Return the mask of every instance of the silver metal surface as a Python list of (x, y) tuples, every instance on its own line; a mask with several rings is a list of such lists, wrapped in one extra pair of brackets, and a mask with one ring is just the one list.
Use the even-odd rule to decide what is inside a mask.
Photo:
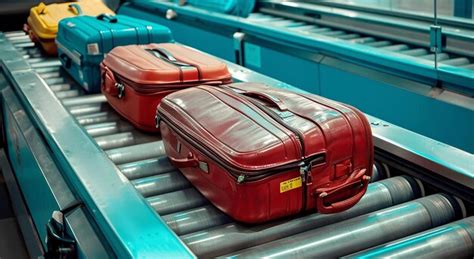
[(168, 172), (175, 170), (175, 167), (171, 164), (169, 160), (166, 156), (163, 156), (159, 158), (154, 158), (123, 164), (118, 166), (120, 171), (130, 180), (156, 175)]
[(178, 191), (167, 193), (160, 195), (151, 197), (147, 199), (150, 205), (155, 209), (157, 213), (163, 216), (164, 215), (177, 212), (186, 210), (207, 204), (207, 199), (204, 198), (198, 191), (193, 188), (189, 188)]
[(252, 258), (265, 256), (267, 258), (310, 257), (327, 258), (333, 258), (345, 255), (394, 240), (447, 223), (455, 219), (456, 213), (451, 203), (445, 196), (436, 194), (399, 205), (326, 226), (313, 230), (233, 253), (227, 256), (233, 257)]
[(73, 98), (71, 98), (67, 100), (63, 100), (63, 105), (68, 107), (73, 106), (90, 104), (103, 103), (104, 103), (107, 101), (104, 95), (100, 94), (95, 94), (97, 95), (90, 95)]
[(470, 258), (474, 257), (474, 217), (470, 217), (413, 235), (385, 244), (356, 253), (349, 255), (343, 258)]
[[(115, 164), (124, 176), (128, 178), (138, 191), (148, 198), (146, 199), (161, 217), (188, 245), (199, 256), (207, 256), (222, 255), (268, 242), (297, 234), (297, 238), (305, 231), (318, 232), (323, 226), (345, 220), (411, 200), (419, 194), (419, 187), (410, 180), (398, 177), (371, 184), (366, 195), (359, 204), (346, 212), (330, 215), (313, 214), (263, 225), (252, 227), (231, 223), (230, 219), (213, 206), (195, 189), (189, 183), (169, 162), (165, 156), (162, 141), (150, 142), (158, 138), (134, 130), (132, 126), (120, 118), (106, 103), (105, 96), (95, 95), (74, 97), (61, 100), (63, 105), (69, 108), (69, 112), (84, 124), (83, 128), (94, 138), (102, 149), (111, 149), (105, 152)], [(57, 91), (61, 98), (61, 92), (70, 90), (77, 91), (78, 96), (83, 94), (75, 84), (65, 83), (71, 81), (61, 77), (58, 66), (52, 66), (47, 66), (35, 68), (50, 86), (51, 90)], [(275, 80), (229, 63), (229, 69), (236, 80), (261, 82), (289, 89), (295, 88)], [(414, 224), (426, 222), (426, 214), (419, 211), (422, 206), (414, 205), (414, 210), (394, 208), (401, 211), (397, 219), (390, 212), (386, 212), (389, 216), (380, 216), (373, 212), (375, 218), (383, 222), (391, 220), (397, 222), (406, 216), (410, 221), (416, 213), (422, 220), (412, 220)], [(321, 30), (321, 31), (340, 38), (371, 42), (371, 40), (357, 35), (343, 34), (339, 31)], [(425, 202), (426, 211), (435, 212), (443, 210), (447, 205), (442, 202), (433, 207), (431, 202)], [(441, 224), (448, 215), (440, 216), (435, 213), (433, 218), (434, 225)], [(275, 18), (280, 26), (294, 26), (290, 22)], [(379, 169), (374, 171), (374, 179), (378, 178)], [(405, 47), (397, 47), (389, 50), (401, 50)], [(431, 161), (430, 156), (419, 154)], [(29, 53), (35, 53), (30, 49), (24, 49)], [(315, 30), (326, 29), (315, 26)], [(348, 234), (347, 229), (341, 235)], [(144, 141), (144, 144), (133, 145)], [(122, 177), (121, 181), (129, 182)], [(399, 143), (389, 143), (393, 146)], [(407, 138), (408, 134), (401, 136)], [(39, 61), (34, 64), (44, 63)]]
[(84, 126), (84, 128), (91, 137), (97, 137), (107, 135), (128, 131), (133, 129), (132, 125), (122, 120), (118, 120), (118, 121), (100, 123), (98, 124), (88, 125)]
[(212, 205), (208, 205), (206, 206), (200, 207), (193, 209), (170, 214), (163, 216), (163, 219), (172, 230), (178, 235), (182, 235), (202, 230), (208, 229), (225, 224), (231, 222), (231, 219)]
[(57, 67), (61, 66), (61, 64), (59, 60), (51, 60), (49, 61), (33, 63), (32, 62), (31, 67), (36, 69), (41, 68)]
[(282, 238), (287, 237), (306, 231), (348, 219), (374, 211), (385, 208), (417, 198), (417, 194), (420, 188), (409, 179), (411, 178), (396, 177), (370, 184), (367, 192), (360, 202), (352, 208), (344, 212), (335, 214), (312, 214), (294, 219), (290, 220), (251, 227), (236, 223), (232, 223), (212, 229), (208, 229), (182, 236), (181, 238), (195, 254), (201, 257), (213, 257), (218, 256), (238, 250), (265, 243)]
[(433, 173), (449, 179), (474, 190), (474, 164), (471, 162), (474, 161), (474, 155), (464, 151), (412, 132), (368, 115), (366, 115), (372, 124), (372, 132), (375, 146), (393, 155), (404, 159), (417, 165), (427, 169)]
[(121, 164), (136, 161), (159, 157), (165, 155), (164, 145), (162, 141), (153, 142), (115, 149), (108, 150), (106, 152), (109, 158), (116, 164)]
[(170, 172), (157, 175), (138, 179), (131, 182), (135, 187), (144, 197), (148, 197), (158, 195), (175, 191), (183, 189), (192, 186), (189, 182), (182, 174), (177, 171)]
[(156, 136), (145, 134), (134, 130), (134, 131), (118, 133), (110, 135), (102, 136), (94, 138), (96, 142), (102, 149), (106, 150), (114, 148), (118, 148), (128, 146), (150, 142), (160, 140)]
[[(109, 105), (106, 103), (97, 103), (93, 104), (89, 104), (76, 106), (70, 108), (69, 111), (72, 115), (77, 116), (94, 113), (97, 113), (111, 110)], [(53, 87), (52, 85), (51, 88)]]
[[(49, 88), (45, 81), (24, 62), (2, 60), (2, 69), (15, 87), (15, 91), (29, 111), (28, 115), (32, 118), (51, 149), (43, 154), (50, 154), (55, 156), (55, 162), (61, 166), (62, 174), (68, 181), (89, 212), (93, 213), (95, 225), (102, 235), (106, 239), (117, 257), (151, 257), (155, 255), (165, 253), (171, 257), (192, 257), (192, 254), (169, 228), (144, 201), (142, 197), (124, 177), (119, 177), (120, 173), (113, 163), (86, 132), (82, 129)], [(103, 96), (83, 97), (72, 98), (67, 102), (70, 106), (105, 101)], [(111, 150), (111, 156), (120, 159), (126, 158), (127, 151)], [(159, 156), (164, 152), (154, 152), (152, 147), (150, 156)], [(135, 217), (140, 220), (129, 221)], [(127, 221), (131, 224), (122, 224)]]
[(56, 95), (59, 99), (63, 99), (75, 97), (79, 96), (80, 94), (79, 90), (75, 90), (76, 89), (72, 90), (68, 90), (58, 91), (57, 90)]
[(97, 113), (84, 115), (78, 116), (76, 118), (79, 124), (83, 125), (96, 124), (106, 122), (114, 121), (119, 119), (120, 118), (117, 114), (112, 112), (105, 111), (103, 112), (99, 112)]

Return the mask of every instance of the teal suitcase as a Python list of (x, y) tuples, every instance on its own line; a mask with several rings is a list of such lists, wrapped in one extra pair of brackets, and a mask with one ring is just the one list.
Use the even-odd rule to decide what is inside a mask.
[(255, 0), (187, 0), (186, 3), (193, 6), (199, 7), (203, 9), (215, 11), (243, 17), (247, 17), (253, 10), (255, 5)]
[(87, 91), (93, 93), (100, 92), (100, 64), (107, 53), (117, 46), (137, 44), (162, 43), (173, 42), (173, 38), (171, 32), (167, 27), (151, 22), (122, 15), (100, 15), (96, 17), (90, 16), (81, 16), (70, 18), (65, 18), (59, 22), (58, 33), (56, 40), (58, 48), (58, 55), (65, 70)]

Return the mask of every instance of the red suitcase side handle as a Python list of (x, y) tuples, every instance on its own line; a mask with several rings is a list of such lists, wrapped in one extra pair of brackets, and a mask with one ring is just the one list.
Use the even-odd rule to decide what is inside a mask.
[[(102, 90), (107, 93), (111, 96), (118, 97), (119, 99), (123, 97), (123, 89), (124, 91), (123, 85), (118, 83), (114, 75), (107, 66), (103, 65), (100, 65), (103, 67), (102, 82)], [(109, 77), (111, 81), (110, 83), (107, 79), (107, 77)]]
[(188, 155), (188, 157), (183, 159), (179, 159), (171, 157), (169, 157), (169, 158), (174, 165), (179, 168), (196, 167), (198, 167), (199, 163), (198, 159), (190, 152)]
[[(341, 185), (336, 187), (322, 188), (316, 190), (317, 197), (316, 198), (316, 205), (319, 212), (325, 214), (335, 213), (343, 211), (348, 209), (355, 205), (362, 197), (365, 193), (367, 189), (368, 184), (370, 180), (370, 176), (365, 175), (366, 169), (362, 169), (353, 173), (345, 183)], [(335, 195), (342, 192), (349, 191), (357, 187), (360, 191), (355, 195), (347, 199), (341, 201), (333, 202), (329, 204), (324, 200), (326, 200)], [(362, 186), (360, 185), (362, 182)]]

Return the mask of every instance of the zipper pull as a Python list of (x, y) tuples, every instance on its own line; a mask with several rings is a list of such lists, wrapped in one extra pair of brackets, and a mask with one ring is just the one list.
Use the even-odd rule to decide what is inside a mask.
[(308, 165), (304, 162), (302, 162), (299, 164), (300, 168), (300, 175), (303, 183), (307, 182), (306, 181), (306, 177), (308, 170)]
[(123, 84), (121, 83), (115, 83), (115, 87), (117, 88), (118, 92), (118, 98), (121, 99), (123, 97), (124, 93), (124, 88), (125, 88)]
[(247, 176), (242, 174), (240, 175), (239, 175), (237, 179), (237, 183), (239, 184), (245, 181), (246, 177)]
[(158, 113), (155, 115), (155, 127), (158, 129), (160, 126), (161, 118)]

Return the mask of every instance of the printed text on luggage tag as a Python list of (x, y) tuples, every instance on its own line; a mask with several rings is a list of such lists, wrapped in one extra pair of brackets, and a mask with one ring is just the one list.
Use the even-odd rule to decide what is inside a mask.
[(293, 189), (300, 188), (302, 185), (302, 181), (301, 177), (297, 177), (281, 182), (280, 185), (280, 193), (283, 193), (289, 191)]

